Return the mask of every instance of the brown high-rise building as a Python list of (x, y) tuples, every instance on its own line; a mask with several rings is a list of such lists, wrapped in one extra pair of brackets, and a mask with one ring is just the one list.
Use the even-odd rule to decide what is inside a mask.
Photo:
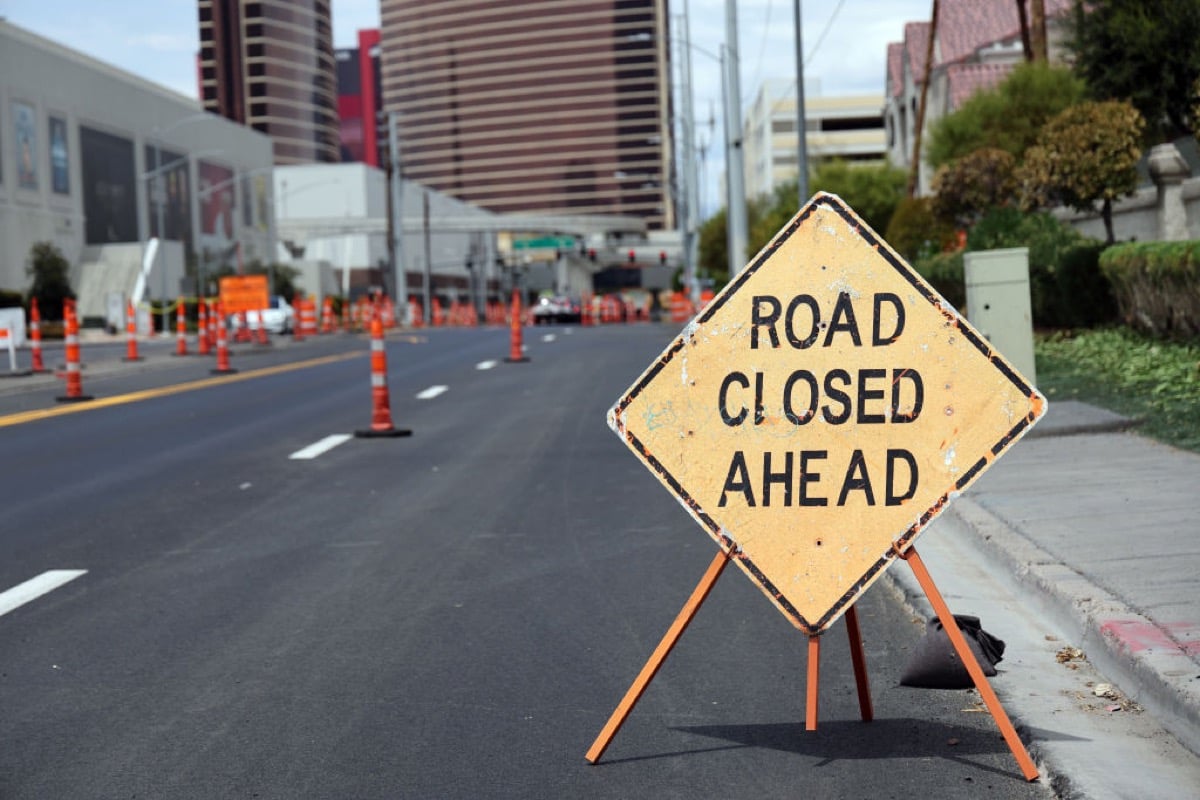
[(556, 214), (616, 214), (643, 217), (651, 230), (674, 227), (671, 174), (670, 86), (666, 0), (381, 0), (383, 111), (397, 113), (405, 177), (493, 211)]
[(200, 62), (200, 94), (205, 109), (256, 129), (272, 137), (276, 164), (296, 164), (339, 161), (339, 122), (329, 0), (199, 0)]

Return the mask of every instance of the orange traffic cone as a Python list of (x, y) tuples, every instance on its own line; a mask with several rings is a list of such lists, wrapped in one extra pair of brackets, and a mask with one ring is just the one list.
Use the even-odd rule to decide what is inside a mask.
[(217, 302), (214, 307), (214, 313), (217, 323), (216, 328), (217, 350), (217, 366), (209, 371), (214, 374), (225, 374), (234, 373), (238, 371), (230, 366), (225, 319), (220, 302)]
[(128, 362), (144, 360), (139, 356), (138, 349), (136, 325), (136, 312), (133, 304), (131, 301), (127, 303), (126, 321), (127, 339), (127, 350), (126, 355), (122, 360)]
[(529, 358), (524, 355), (522, 339), (522, 316), (520, 295), (518, 290), (514, 289), (512, 295), (512, 301), (510, 327), (510, 355), (504, 360), (509, 363), (521, 363), (528, 362)]
[(30, 308), (30, 321), (29, 325), (31, 358), (31, 373), (44, 373), (48, 371), (44, 365), (41, 348), (40, 315), (37, 298), (32, 296)]
[(332, 296), (327, 295), (323, 298), (320, 328), (320, 334), (328, 334), (332, 333), (334, 329), (333, 318), (333, 303)]
[(211, 349), (210, 340), (208, 334), (207, 309), (207, 302), (202, 296), (197, 302), (198, 322), (197, 330), (198, 332), (198, 354), (202, 356), (206, 356), (210, 354)]
[(80, 350), (78, 336), (78, 321), (75, 310), (75, 299), (64, 299), (64, 337), (66, 368), (66, 395), (55, 398), (60, 402), (75, 402), (93, 400), (92, 396), (83, 394), (80, 370)]
[(177, 338), (176, 356), (188, 356), (186, 336), (186, 316), (185, 312), (186, 308), (184, 298), (180, 297), (177, 302), (177, 314), (176, 318)]
[(354, 436), (362, 438), (391, 437), (402, 437), (411, 435), (411, 430), (395, 428), (391, 417), (389, 392), (387, 386), (387, 371), (383, 321), (380, 314), (373, 313), (370, 320), (371, 342), (371, 383), (373, 411), (370, 429), (356, 431)]

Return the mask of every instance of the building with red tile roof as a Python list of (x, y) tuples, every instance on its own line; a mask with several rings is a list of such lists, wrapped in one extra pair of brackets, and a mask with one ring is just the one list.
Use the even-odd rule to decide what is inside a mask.
[[(927, 95), (924, 128), (926, 135), (935, 120), (957, 109), (974, 93), (997, 85), (1024, 56), (1018, 13), (1013, 0), (941, 0)], [(931, 26), (929, 22), (908, 22), (904, 29), (904, 42), (889, 43), (885, 87), (887, 93), (884, 112), (889, 158), (893, 164), (905, 167), (910, 165)], [(1070, 10), (1072, 0), (1045, 0), (1050, 55), (1053, 60), (1062, 52), (1062, 28), (1056, 19)], [(932, 171), (923, 163), (919, 172), (919, 193), (927, 193)]]

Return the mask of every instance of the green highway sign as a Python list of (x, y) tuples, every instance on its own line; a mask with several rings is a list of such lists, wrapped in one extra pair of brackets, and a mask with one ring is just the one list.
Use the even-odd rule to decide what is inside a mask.
[(545, 236), (536, 238), (522, 239), (514, 239), (512, 245), (514, 250), (555, 249), (569, 249), (575, 247), (578, 241), (572, 236)]

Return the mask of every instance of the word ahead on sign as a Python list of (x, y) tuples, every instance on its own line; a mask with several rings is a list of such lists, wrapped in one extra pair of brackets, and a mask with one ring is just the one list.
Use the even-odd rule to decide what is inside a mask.
[(811, 636), (830, 626), (944, 508), (953, 495), (964, 490), (1045, 412), (1045, 399), (838, 197), (819, 193), (664, 351), (609, 412), (609, 425), (793, 623)]

